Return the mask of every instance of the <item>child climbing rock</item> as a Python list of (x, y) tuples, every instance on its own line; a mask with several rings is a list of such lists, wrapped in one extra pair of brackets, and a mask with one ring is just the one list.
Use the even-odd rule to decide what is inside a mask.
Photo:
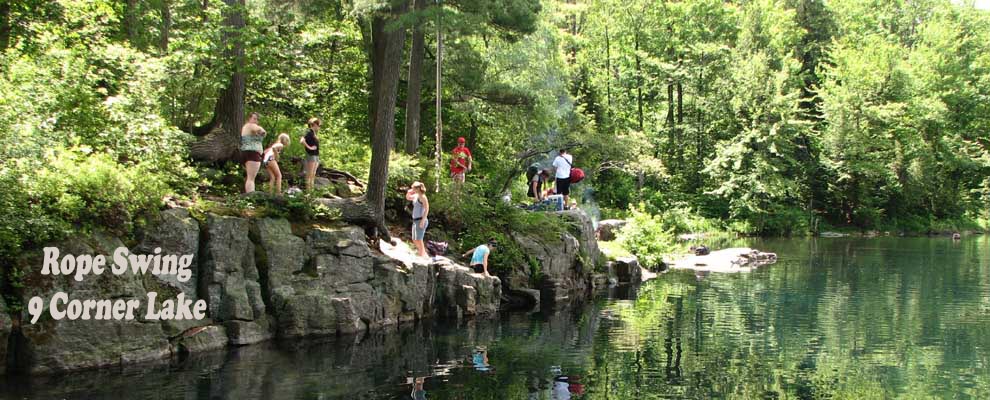
[(487, 276), (489, 275), (488, 268), (488, 261), (491, 251), (497, 247), (497, 243), (494, 238), (490, 238), (487, 243), (478, 246), (462, 255), (462, 257), (466, 257), (471, 253), (471, 258), (470, 267), (477, 273), (482, 273)]

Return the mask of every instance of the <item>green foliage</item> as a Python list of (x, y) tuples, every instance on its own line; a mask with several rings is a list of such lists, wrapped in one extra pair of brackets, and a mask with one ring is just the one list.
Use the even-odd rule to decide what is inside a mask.
[(628, 223), (619, 234), (617, 240), (628, 252), (636, 256), (641, 264), (648, 268), (656, 268), (662, 265), (664, 256), (673, 253), (678, 247), (674, 233), (670, 228), (665, 227), (662, 218), (634, 209)]
[(499, 273), (515, 268), (529, 268), (533, 277), (540, 275), (538, 263), (517, 243), (517, 239), (536, 238), (547, 240), (559, 240), (566, 226), (555, 213), (529, 212), (501, 201), (485, 199), (467, 191), (458, 194), (445, 192), (430, 195), (431, 213), (431, 220), (451, 235), (452, 253), (459, 254), (487, 242), (489, 238), (495, 238), (499, 244), (498, 249), (492, 253), (490, 260), (490, 270)]
[(59, 150), (51, 152), (43, 158), (40, 166), (17, 162), (5, 163), (0, 172), (0, 181), (7, 188), (0, 197), (0, 212), (10, 216), (0, 226), (0, 257), (8, 259), (17, 255), (19, 250), (59, 239), (73, 231), (87, 231), (98, 228), (125, 236), (157, 211), (168, 188), (164, 181), (143, 164), (128, 166), (117, 163), (104, 154), (86, 154), (78, 150)]

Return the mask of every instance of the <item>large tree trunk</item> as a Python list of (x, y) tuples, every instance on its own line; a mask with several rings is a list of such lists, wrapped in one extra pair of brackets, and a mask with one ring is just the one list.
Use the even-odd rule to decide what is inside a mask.
[[(420, 137), (420, 129), (422, 73), (423, 60), (425, 51), (425, 44), (424, 33), (422, 29), (422, 20), (416, 24), (413, 31), (412, 44), (409, 67), (407, 96), (406, 101), (405, 134), (405, 152), (410, 155), (417, 154)], [(415, 0), (415, 8), (417, 12), (426, 9), (426, 0)]]
[(9, 43), (11, 34), (10, 15), (10, 5), (8, 1), (0, 1), (0, 52), (4, 51), (9, 47), (10, 43)]
[(401, 0), (393, 0), (388, 15), (376, 15), (372, 22), (372, 59), (373, 79), (374, 119), (372, 135), (372, 157), (366, 199), (371, 209), (379, 237), (390, 240), (390, 236), (384, 222), (384, 215), (388, 173), (389, 156), (394, 144), (395, 130), (395, 109), (405, 37), (405, 28), (393, 26), (386, 28), (392, 23), (408, 8), (406, 2)]
[(226, 57), (234, 66), (227, 86), (221, 91), (214, 109), (214, 115), (209, 123), (193, 130), (193, 134), (203, 137), (191, 145), (190, 152), (193, 159), (206, 162), (218, 162), (236, 159), (239, 155), (240, 130), (244, 122), (245, 106), (246, 78), (243, 71), (244, 49), (241, 31), (246, 27), (243, 11), (245, 5), (244, 0), (223, 0), (230, 8), (226, 10), (224, 24), (227, 28), (224, 41), (228, 43)]

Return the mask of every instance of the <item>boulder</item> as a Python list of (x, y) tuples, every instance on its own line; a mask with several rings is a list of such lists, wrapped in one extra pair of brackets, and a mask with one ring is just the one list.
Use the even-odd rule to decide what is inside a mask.
[(258, 343), (272, 339), (274, 337), (272, 329), (266, 316), (255, 321), (241, 321), (235, 320), (223, 322), (231, 346), (240, 346)]
[(263, 317), (265, 306), (258, 285), (259, 276), (254, 257), (254, 246), (249, 237), (250, 221), (246, 219), (209, 214), (207, 218), (207, 225), (199, 280), (200, 292), (207, 295), (210, 316), (217, 321), (243, 320), (248, 321)]
[(333, 228), (323, 227), (311, 229), (303, 239), (294, 235), (288, 222), (283, 219), (262, 219), (257, 221), (254, 236), (258, 243), (262, 278), (271, 297), (270, 302), (278, 337), (293, 337), (342, 333), (352, 333), (395, 323), (404, 318), (402, 312), (410, 312), (414, 319), (424, 314), (423, 300), (425, 289), (413, 290), (406, 286), (424, 287), (431, 282), (427, 270), (409, 277), (373, 256), (362, 229), (352, 226)]
[[(192, 263), (189, 268), (192, 274), (188, 281), (182, 282), (174, 275), (147, 275), (143, 276), (144, 286), (147, 291), (159, 293), (157, 298), (159, 302), (169, 299), (173, 299), (180, 293), (184, 293), (186, 298), (195, 302), (199, 297), (197, 293), (198, 286), (199, 256), (199, 223), (190, 215), (188, 210), (180, 208), (176, 208), (162, 211), (157, 222), (142, 234), (141, 242), (130, 251), (135, 254), (155, 254), (155, 248), (160, 249), (162, 255), (172, 255), (179, 256), (192, 255)], [(210, 320), (199, 321), (193, 320), (162, 320), (162, 328), (169, 337), (173, 337), (194, 327), (210, 325)]]
[(367, 329), (367, 325), (360, 317), (350, 298), (332, 298), (331, 300), (337, 316), (338, 326), (338, 331), (345, 334), (352, 334), (361, 332)]
[(611, 241), (616, 239), (617, 235), (622, 228), (626, 226), (628, 222), (624, 220), (609, 219), (600, 221), (597, 228), (598, 240), (605, 241)]
[(223, 326), (215, 325), (207, 325), (209, 326), (197, 327), (185, 332), (174, 340), (175, 353), (186, 354), (197, 353), (221, 349), (227, 346), (229, 340), (227, 334), (226, 330)]
[[(364, 190), (360, 187), (344, 181), (332, 180), (327, 180), (326, 186), (330, 186), (330, 192), (334, 195), (341, 198), (352, 198), (360, 196), (364, 193)], [(325, 178), (315, 178), (318, 179), (327, 179)]]
[(313, 182), (314, 189), (317, 189), (327, 187), (332, 185), (332, 181), (328, 178), (322, 177), (316, 176), (318, 177), (314, 177), (314, 184)]
[(712, 272), (748, 272), (757, 267), (764, 265), (776, 263), (777, 255), (774, 253), (763, 252), (749, 248), (730, 248), (717, 251), (714, 251), (707, 255), (701, 256), (693, 255), (682, 258), (673, 262), (670, 267), (677, 269), (689, 269), (697, 271)]
[(384, 295), (383, 300), (386, 318), (400, 322), (416, 320), (432, 314), (433, 310), (434, 291), (437, 283), (437, 279), (434, 266), (415, 263), (407, 267), (397, 263), (386, 257), (377, 258), (374, 269), (374, 282), (378, 291)]
[(622, 257), (624, 258), (619, 258), (612, 262), (611, 268), (618, 282), (623, 283), (640, 283), (642, 280), (641, 267), (636, 257)]
[(522, 288), (518, 289), (511, 289), (503, 291), (502, 307), (505, 308), (521, 310), (530, 310), (539, 307), (540, 304), (541, 294), (539, 290), (526, 288)]
[[(23, 337), (18, 343), (20, 368), (30, 373), (50, 373), (126, 364), (163, 358), (170, 354), (170, 345), (160, 323), (142, 320), (144, 312), (143, 307), (137, 310), (134, 320), (53, 320), (47, 309), (37, 323), (31, 324), (26, 310), (22, 315), (21, 333)], [(139, 300), (143, 306), (148, 299), (141, 277), (128, 272), (121, 275), (109, 273), (86, 276), (81, 282), (64, 275), (41, 275), (42, 251), (26, 253), (18, 260), (18, 268), (25, 273), (21, 294), (24, 305), (35, 295), (45, 299), (45, 307), (56, 292), (66, 292), (70, 300), (101, 299)], [(119, 239), (99, 232), (88, 236), (76, 236), (55, 244), (61, 255), (103, 254), (110, 260), (115, 249), (125, 246)]]
[(155, 249), (160, 247), (162, 255), (192, 255), (191, 278), (185, 282), (180, 282), (175, 275), (149, 275), (164, 285), (170, 286), (184, 294), (187, 299), (197, 300), (197, 278), (199, 255), (200, 228), (198, 223), (186, 209), (169, 209), (160, 213), (159, 221), (146, 231), (140, 243), (130, 251), (136, 254), (154, 254)]
[[(501, 295), (501, 282), (498, 277), (475, 273), (469, 268), (452, 263), (445, 259), (441, 259), (434, 265), (438, 270), (435, 306), (439, 315), (459, 318), (472, 315), (484, 315), (493, 314), (499, 310)], [(470, 290), (465, 288), (470, 286)]]

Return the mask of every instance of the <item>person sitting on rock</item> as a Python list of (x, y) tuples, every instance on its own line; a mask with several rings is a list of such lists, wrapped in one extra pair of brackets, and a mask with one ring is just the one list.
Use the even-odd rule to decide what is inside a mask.
[(482, 244), (463, 254), (462, 257), (466, 257), (471, 253), (471, 259), (470, 266), (474, 271), (476, 273), (482, 273), (486, 276), (490, 276), (488, 269), (488, 260), (491, 251), (497, 247), (497, 243), (494, 238), (490, 238), (486, 244)]

